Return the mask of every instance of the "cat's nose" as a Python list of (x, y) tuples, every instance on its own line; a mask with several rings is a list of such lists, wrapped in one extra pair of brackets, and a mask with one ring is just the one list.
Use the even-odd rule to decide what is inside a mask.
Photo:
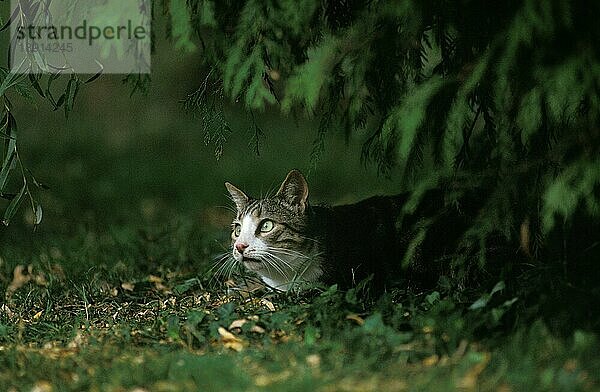
[(237, 242), (239, 243), (235, 243), (235, 247), (239, 253), (243, 253), (246, 248), (248, 248), (249, 245), (245, 243)]

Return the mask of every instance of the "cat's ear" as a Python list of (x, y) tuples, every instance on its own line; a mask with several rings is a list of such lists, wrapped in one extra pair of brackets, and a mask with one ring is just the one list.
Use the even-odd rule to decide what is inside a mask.
[(248, 204), (249, 199), (247, 195), (242, 191), (230, 183), (229, 182), (225, 182), (225, 186), (229, 192), (239, 212), (240, 211)]
[(299, 205), (302, 212), (306, 207), (308, 196), (308, 185), (303, 175), (297, 170), (292, 170), (287, 175), (276, 195), (277, 196), (282, 198), (292, 205)]

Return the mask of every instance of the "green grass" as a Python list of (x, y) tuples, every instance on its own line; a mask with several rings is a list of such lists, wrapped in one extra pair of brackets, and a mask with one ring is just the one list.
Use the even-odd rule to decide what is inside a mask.
[[(502, 301), (492, 301), (480, 309), (469, 309), (463, 298), (450, 292), (406, 293), (399, 290), (367, 304), (360, 289), (343, 292), (334, 287), (318, 289), (308, 294), (277, 294), (261, 291), (248, 298), (228, 294), (220, 282), (210, 279), (208, 256), (217, 250), (212, 237), (194, 222), (180, 217), (163, 225), (151, 225), (138, 229), (126, 226), (112, 227), (105, 232), (81, 231), (69, 239), (55, 238), (29, 251), (29, 259), (16, 258), (25, 253), (17, 244), (4, 247), (0, 271), (1, 287), (7, 296), (0, 315), (0, 386), (26, 391), (34, 387), (62, 390), (130, 390), (137, 388), (161, 391), (192, 390), (392, 390), (594, 390), (598, 388), (600, 359), (596, 335), (578, 330), (563, 337), (552, 335), (541, 320), (507, 332), (502, 322), (506, 316), (490, 317), (502, 307)], [(23, 265), (25, 276), (12, 280), (15, 266)]]

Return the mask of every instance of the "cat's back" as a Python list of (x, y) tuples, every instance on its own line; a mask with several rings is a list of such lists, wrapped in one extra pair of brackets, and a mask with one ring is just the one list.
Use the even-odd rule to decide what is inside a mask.
[(341, 205), (331, 207), (329, 214), (330, 223), (335, 227), (335, 233), (342, 229), (348, 238), (356, 237), (363, 238), (369, 237), (373, 239), (378, 238), (382, 240), (388, 239), (391, 240), (395, 234), (396, 221), (401, 212), (404, 203), (406, 199), (405, 195), (395, 195), (393, 196), (375, 196), (353, 204)]
[[(325, 280), (334, 283), (340, 283), (344, 286), (351, 286), (373, 274), (375, 286), (384, 287), (389, 283), (402, 281), (417, 286), (427, 286), (436, 281), (439, 267), (430, 262), (440, 257), (448, 247), (456, 242), (456, 233), (461, 231), (450, 229), (461, 221), (445, 207), (443, 192), (432, 191), (425, 194), (413, 208), (407, 208), (407, 203), (411, 203), (409, 193), (387, 196), (375, 196), (353, 204), (330, 207), (315, 207), (316, 222), (325, 254)], [(421, 222), (435, 216), (437, 224), (428, 228), (426, 237), (419, 241), (420, 245), (411, 252), (410, 262), (403, 266), (403, 262), (412, 243), (420, 234)]]
[(329, 207), (321, 206), (314, 207), (314, 221), (315, 232), (319, 233), (320, 240), (324, 247), (326, 267), (324, 272), (329, 282), (340, 282), (344, 285), (350, 286), (372, 274), (377, 278), (390, 268), (390, 261), (395, 259), (394, 254), (398, 242), (399, 234), (397, 228), (397, 221), (406, 200), (406, 195), (396, 195), (392, 196), (375, 196), (353, 204)]

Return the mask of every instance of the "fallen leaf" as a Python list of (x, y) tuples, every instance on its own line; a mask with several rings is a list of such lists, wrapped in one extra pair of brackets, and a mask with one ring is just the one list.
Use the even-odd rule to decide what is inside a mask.
[(530, 223), (528, 218), (527, 218), (521, 223), (520, 230), (520, 246), (523, 251), (527, 256), (531, 256), (530, 243)]
[(153, 275), (149, 275), (148, 280), (149, 282), (154, 283), (162, 283), (163, 281), (164, 280), (160, 277)]
[(308, 355), (305, 360), (308, 365), (313, 368), (319, 367), (321, 362), (321, 357), (317, 354), (310, 354), (312, 355)]
[(458, 382), (457, 387), (465, 389), (474, 389), (477, 385), (478, 377), (481, 373), (486, 368), (490, 358), (489, 354), (484, 353), (482, 360), (469, 369), (465, 374)]
[(225, 347), (233, 350), (239, 352), (243, 349), (243, 341), (224, 328), (219, 326), (218, 331), (221, 337), (221, 341)]
[(288, 369), (280, 373), (271, 373), (258, 375), (255, 379), (255, 385), (260, 387), (264, 387), (276, 382), (281, 382), (289, 378), (292, 374)]
[(438, 363), (439, 359), (439, 356), (435, 354), (424, 359), (422, 362), (424, 366), (430, 367)]
[(46, 287), (48, 284), (47, 280), (44, 274), (42, 273), (37, 273), (39, 274), (34, 274), (33, 277), (37, 285)]
[(255, 325), (251, 327), (250, 331), (256, 333), (262, 334), (265, 333), (265, 329), (257, 325)]
[(268, 308), (271, 312), (275, 312), (276, 310), (276, 309), (272, 302), (268, 300), (263, 298), (264, 299), (261, 299), (260, 303)]
[(121, 286), (124, 290), (129, 291), (133, 291), (135, 286), (133, 283), (125, 282), (121, 284)]
[(238, 338), (230, 332), (225, 329), (226, 328), (220, 327), (218, 329), (218, 333), (220, 334), (221, 338), (221, 340), (225, 342), (228, 341), (239, 341), (239, 338)]
[(346, 316), (346, 319), (355, 321), (358, 325), (362, 326), (364, 323), (364, 319), (358, 315), (356, 314), (350, 314)]
[(171, 294), (171, 292), (167, 286), (160, 282), (155, 282), (154, 285), (156, 290), (163, 292), (165, 294)]
[(242, 326), (248, 321), (245, 319), (237, 319), (239, 320), (234, 320), (230, 325), (228, 329), (231, 330), (235, 328), (242, 328)]
[(237, 286), (237, 284), (232, 280), (230, 279), (224, 282), (224, 284), (229, 288), (233, 288)]
[(67, 347), (72, 349), (77, 348), (81, 346), (85, 343), (85, 339), (83, 335), (79, 332), (77, 332), (77, 333), (73, 339), (68, 343)]
[(52, 385), (47, 381), (37, 381), (34, 385), (31, 390), (31, 392), (51, 392), (53, 389)]
[(12, 319), (14, 315), (14, 312), (5, 304), (4, 304), (0, 306), (0, 311), (5, 313), (9, 319)]
[(26, 284), (31, 280), (31, 274), (32, 268), (30, 265), (27, 269), (27, 273), (24, 273), (25, 269), (24, 265), (18, 265), (14, 268), (13, 275), (13, 279), (9, 285), (6, 290), (6, 294), (7, 298), (11, 297), (14, 292)]
[(60, 281), (65, 280), (66, 276), (64, 271), (61, 265), (57, 263), (53, 263), (50, 268), (51, 271), (53, 276)]
[(574, 359), (568, 359), (565, 363), (563, 367), (566, 371), (571, 373), (572, 372), (577, 369), (577, 361)]
[(243, 349), (243, 344), (240, 342), (228, 342), (223, 344), (225, 348), (228, 348), (233, 350), (237, 352), (241, 352)]
[(34, 320), (38, 320), (42, 315), (43, 314), (43, 310), (40, 310), (40, 311), (36, 313), (33, 317)]

